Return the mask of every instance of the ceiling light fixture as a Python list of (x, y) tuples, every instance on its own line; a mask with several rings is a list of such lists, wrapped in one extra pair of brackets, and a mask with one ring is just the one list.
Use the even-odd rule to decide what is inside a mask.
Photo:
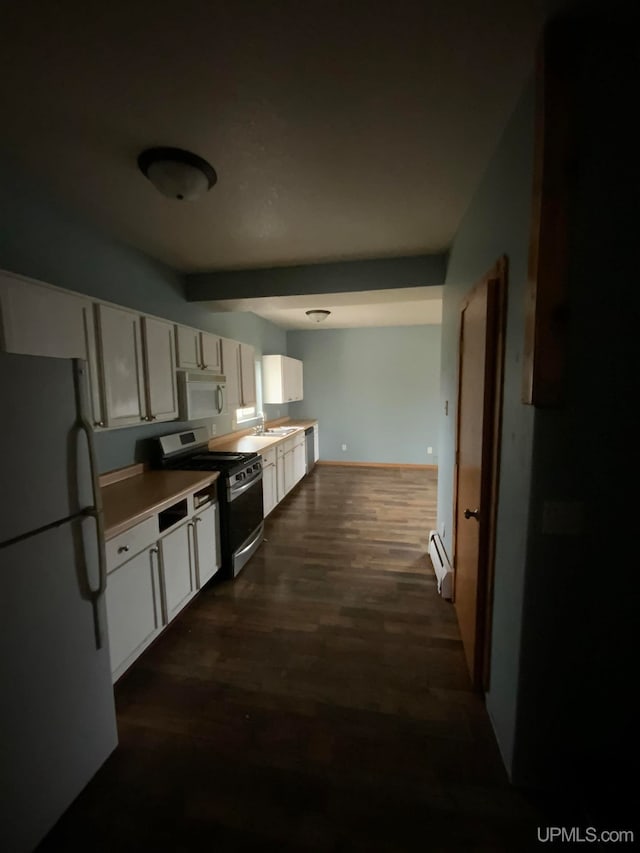
[(191, 201), (197, 199), (214, 186), (217, 180), (216, 172), (207, 161), (195, 154), (178, 148), (164, 147), (145, 149), (138, 157), (138, 165), (143, 174), (147, 177), (160, 193), (169, 198)]
[(325, 309), (310, 309), (305, 312), (308, 317), (315, 323), (319, 323), (327, 319), (331, 312)]

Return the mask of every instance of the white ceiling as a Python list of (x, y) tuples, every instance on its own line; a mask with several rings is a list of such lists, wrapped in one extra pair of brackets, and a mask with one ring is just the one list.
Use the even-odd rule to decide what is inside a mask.
[[(433, 324), (440, 324), (442, 320), (442, 287), (430, 286), (329, 294), (314, 296), (306, 295), (213, 301), (204, 304), (214, 312), (229, 311), (249, 311), (285, 329), (315, 329), (394, 326)], [(331, 315), (320, 323), (312, 322), (305, 314), (306, 310), (316, 308), (331, 310)]]
[[(0, 38), (3, 71), (0, 76), (1, 144), (9, 155), (115, 235), (182, 271), (197, 271), (423, 253), (447, 248), (532, 67), (535, 42), (543, 17), (546, 0), (263, 0), (229, 1), (110, 0), (100, 4), (77, 0), (23, 0), (3, 5)], [(219, 184), (197, 203), (163, 199), (136, 168), (139, 151), (153, 145), (183, 146), (210, 160), (219, 174)]]

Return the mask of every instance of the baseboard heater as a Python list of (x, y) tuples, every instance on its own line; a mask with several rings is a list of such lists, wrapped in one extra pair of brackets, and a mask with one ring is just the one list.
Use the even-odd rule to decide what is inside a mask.
[(453, 571), (448, 559), (442, 540), (437, 531), (431, 531), (429, 535), (429, 554), (436, 575), (438, 592), (442, 595), (443, 598), (451, 600), (453, 596)]

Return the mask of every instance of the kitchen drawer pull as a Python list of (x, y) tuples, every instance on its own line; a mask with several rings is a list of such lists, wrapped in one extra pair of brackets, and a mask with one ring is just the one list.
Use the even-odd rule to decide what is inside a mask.
[(120, 546), (117, 550), (117, 553), (125, 553), (129, 551), (130, 549), (128, 545), (122, 545), (124, 546)]

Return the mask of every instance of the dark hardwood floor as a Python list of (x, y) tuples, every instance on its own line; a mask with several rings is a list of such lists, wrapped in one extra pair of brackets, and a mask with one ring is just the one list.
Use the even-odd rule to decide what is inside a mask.
[(435, 525), (436, 472), (417, 470), (346, 468), (318, 466), (267, 520), (265, 544), (236, 581), (208, 586), (115, 686), (121, 745), (41, 845), (39, 851), (201, 850), (222, 851), (520, 851), (534, 848), (539, 819), (533, 807), (509, 785), (482, 700), (471, 691), (453, 606), (438, 597), (427, 554), (427, 532)]

